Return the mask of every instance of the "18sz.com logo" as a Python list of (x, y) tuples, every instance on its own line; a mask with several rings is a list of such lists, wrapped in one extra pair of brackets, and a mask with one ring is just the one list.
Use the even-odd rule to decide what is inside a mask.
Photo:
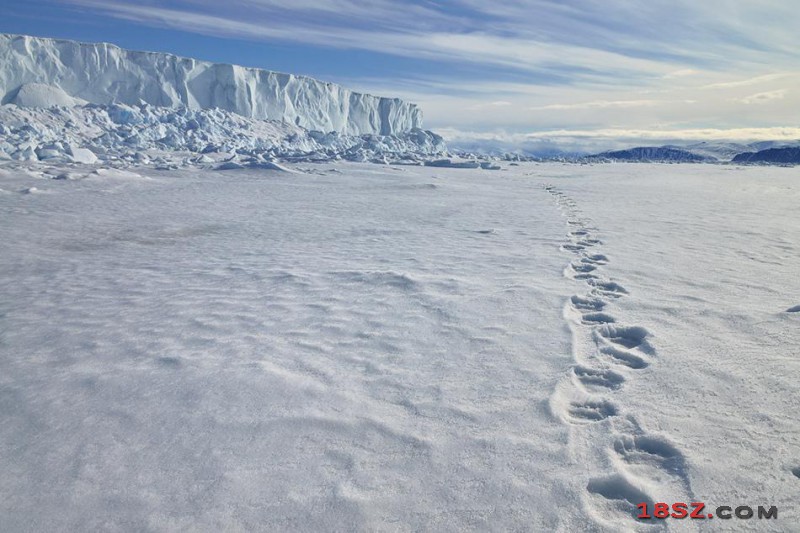
[(778, 509), (774, 506), (765, 507), (760, 505), (755, 508), (745, 505), (735, 507), (727, 506), (717, 506), (713, 513), (708, 511), (705, 504), (701, 502), (693, 502), (689, 504), (678, 502), (672, 504), (662, 503), (651, 504), (644, 502), (637, 505), (639, 512), (637, 519), (664, 519), (668, 518), (683, 519), (687, 518), (694, 519), (709, 519), (717, 517), (723, 519), (731, 519), (735, 518), (746, 520), (754, 518), (761, 519), (778, 519)]

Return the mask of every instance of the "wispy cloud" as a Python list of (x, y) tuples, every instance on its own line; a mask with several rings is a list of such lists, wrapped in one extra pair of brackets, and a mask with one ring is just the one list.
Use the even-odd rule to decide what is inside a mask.
[(450, 139), (478, 138), (506, 140), (511, 142), (532, 139), (585, 138), (593, 138), (639, 140), (669, 140), (680, 139), (692, 141), (722, 141), (751, 142), (763, 140), (800, 140), (800, 127), (773, 127), (771, 128), (733, 128), (729, 129), (709, 128), (652, 130), (628, 129), (618, 129), (612, 128), (592, 130), (556, 130), (522, 133), (459, 131), (455, 129), (442, 129), (442, 133)]
[(723, 82), (719, 82), (701, 86), (700, 89), (723, 89), (745, 87), (766, 83), (782, 79), (789, 75), (786, 73), (775, 73), (744, 79), (740, 79)]
[(595, 109), (622, 108), (643, 107), (650, 107), (665, 103), (657, 100), (618, 100), (614, 101), (604, 100), (598, 100), (596, 101), (559, 104), (551, 104), (543, 106), (537, 106), (529, 108), (532, 110), (572, 110)]
[(492, 101), (490, 102), (480, 103), (473, 105), (468, 108), (471, 110), (475, 110), (496, 108), (512, 106), (512, 103), (507, 101)]
[(491, 130), (502, 126), (519, 131), (564, 129), (568, 131), (651, 131), (671, 124), (678, 131), (747, 131), (800, 122), (800, 96), (784, 88), (800, 84), (800, 10), (786, 0), (707, 0), (651, 0), (642, 3), (625, 0), (510, 0), (505, 2), (402, 0), (229, 0), (223, 3), (206, 0), (52, 0), (79, 10), (149, 26), (224, 38), (286, 44), (338, 51), (345, 57), (352, 50), (385, 58), (384, 67), (403, 64), (396, 71), (378, 76), (368, 71), (353, 76), (354, 64), (345, 77), (326, 70), (326, 76), (367, 92), (405, 97), (422, 104), (430, 127), (472, 131)]
[[(277, 7), (275, 2), (240, 2), (226, 3), (224, 10), (210, 9), (209, 5), (199, 9), (197, 4), (172, 8), (151, 6), (122, 0), (68, 0), (71, 4), (99, 10), (122, 19), (215, 36), (282, 41), (348, 49), (360, 49), (397, 56), (446, 62), (458, 61), (530, 73), (567, 72), (570, 80), (600, 81), (612, 77), (607, 67), (614, 65), (616, 77), (623, 72), (631, 79), (662, 76), (668, 71), (675, 68), (674, 64), (598, 48), (512, 35), (498, 35), (479, 29), (468, 29), (475, 24), (461, 24), (466, 30), (458, 32), (453, 30), (458, 24), (430, 24), (437, 21), (460, 18), (414, 5), (394, 6), (390, 27), (386, 27), (387, 2), (342, 1), (337, 3), (304, 1), (297, 5)], [(352, 24), (352, 19), (336, 22), (337, 18), (308, 16), (308, 12), (356, 13), (356, 19), (375, 21), (370, 24)], [(249, 3), (262, 9), (237, 16), (236, 5)], [(429, 18), (420, 25), (420, 12)]]
[(736, 100), (737, 101), (748, 105), (757, 104), (763, 104), (771, 101), (784, 99), (788, 92), (787, 90), (783, 89), (770, 91), (753, 94)]

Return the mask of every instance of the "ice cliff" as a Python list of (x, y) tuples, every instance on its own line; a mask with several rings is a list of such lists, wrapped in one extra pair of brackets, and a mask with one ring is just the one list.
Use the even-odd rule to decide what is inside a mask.
[(306, 77), (226, 64), (217, 64), (161, 53), (129, 51), (107, 43), (91, 44), (0, 33), (0, 103), (11, 103), (31, 107), (79, 103), (140, 105), (144, 103), (162, 107), (183, 107), (193, 110), (217, 108), (255, 119), (285, 121), (309, 130), (355, 135), (373, 134), (388, 135), (404, 133), (422, 127), (422, 112), (417, 106), (400, 100), (356, 93), (337, 85)]

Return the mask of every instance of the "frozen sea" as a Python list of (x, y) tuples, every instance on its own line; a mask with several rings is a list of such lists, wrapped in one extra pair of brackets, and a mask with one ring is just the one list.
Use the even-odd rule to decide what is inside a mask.
[[(293, 165), (292, 172), (70, 168), (5, 163), (0, 175), (0, 531), (739, 531), (800, 531), (800, 215), (800, 183), (796, 169), (707, 165), (597, 165), (523, 164), (496, 171), (354, 164)], [(635, 520), (637, 503), (705, 502), (709, 513), (721, 505), (777, 506), (777, 520)]]

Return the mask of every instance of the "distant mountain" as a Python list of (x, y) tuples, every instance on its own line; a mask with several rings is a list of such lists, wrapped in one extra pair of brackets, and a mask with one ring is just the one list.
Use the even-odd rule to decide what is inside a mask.
[(800, 164), (800, 147), (796, 146), (776, 148), (770, 148), (754, 152), (747, 152), (739, 154), (733, 158), (733, 162), (740, 163), (766, 163), (789, 164)]
[(604, 152), (588, 158), (597, 160), (608, 159), (624, 161), (651, 162), (704, 162), (717, 160), (716, 158), (695, 153), (685, 149), (675, 147), (664, 146), (660, 147), (637, 147), (628, 149)]
[(758, 150), (762, 149), (762, 147), (755, 148), (753, 145), (733, 142), (717, 141), (703, 141), (679, 146), (669, 146), (688, 151), (692, 153), (725, 162), (730, 161), (737, 155), (742, 152)]

